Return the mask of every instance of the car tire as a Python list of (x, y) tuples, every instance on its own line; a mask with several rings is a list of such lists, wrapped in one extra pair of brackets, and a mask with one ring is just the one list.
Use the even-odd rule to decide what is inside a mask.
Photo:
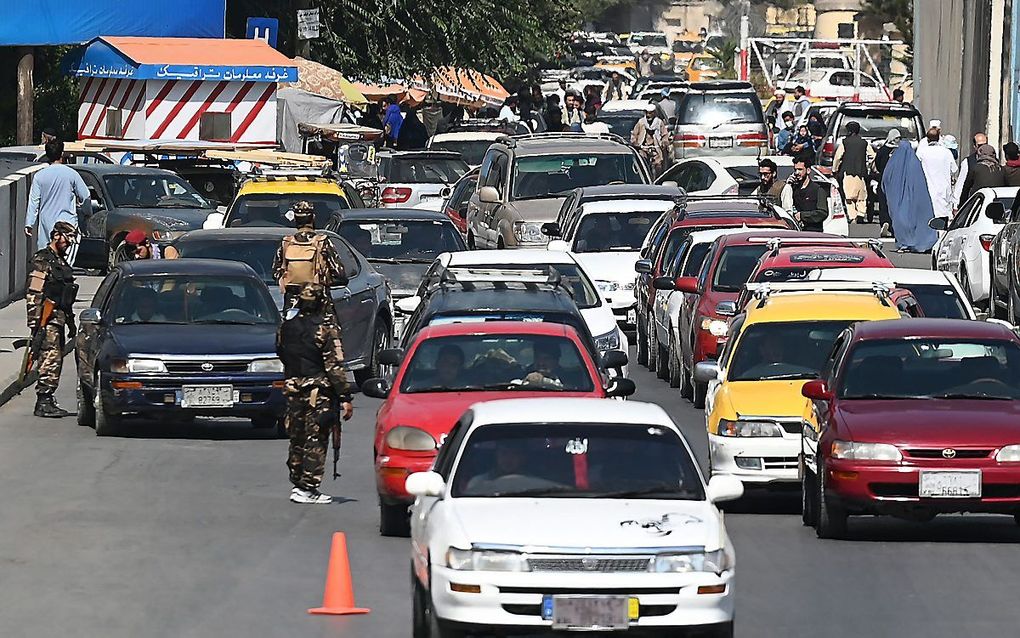
[(805, 468), (802, 480), (802, 522), (805, 527), (815, 527), (817, 520), (817, 499), (818, 493), (813, 474)]
[(76, 385), (77, 411), (77, 422), (80, 426), (95, 427), (96, 412), (93, 398), (91, 393), (83, 386), (80, 377)]
[(412, 638), (430, 638), (431, 608), (429, 604), (429, 594), (422, 585), (414, 572), (413, 563), (411, 569), (412, 599)]
[(1014, 514), (1014, 521), (1019, 527), (1020, 525), (1020, 514)]
[(692, 391), (692, 402), (694, 407), (700, 409), (704, 408), (705, 406), (707, 394), (707, 384), (698, 383), (692, 381), (693, 390)]
[(667, 345), (657, 342), (657, 363), (656, 376), (662, 380), (668, 380), (669, 376), (669, 353)]
[(658, 345), (655, 336), (654, 328), (646, 324), (646, 340), (648, 348), (647, 361), (647, 368), (653, 373), (657, 371), (658, 359)]
[(965, 294), (972, 305), (975, 303), (974, 298), (975, 296), (967, 272), (965, 264), (961, 262), (959, 271), (960, 273), (960, 280), (959, 282)]
[(1007, 308), (1005, 320), (1011, 324), (1016, 325), (1018, 320), (1016, 315), (1017, 309), (1016, 292), (1012, 280), (1010, 279), (1007, 284)]
[(636, 319), (636, 352), (637, 364), (645, 366), (648, 364), (648, 352), (647, 333), (644, 329), (644, 324), (639, 314)]
[(734, 621), (731, 621), (714, 626), (706, 635), (712, 638), (734, 638)]
[(681, 350), (678, 354), (678, 365), (680, 369), (681, 380), (679, 388), (681, 397), (689, 400), (693, 400), (693, 379), (691, 370), (688, 366)]
[(108, 256), (108, 261), (107, 272), (111, 271), (120, 263), (126, 260), (125, 248), (126, 244), (123, 239), (119, 239), (116, 243), (115, 247), (110, 250)]
[(828, 539), (839, 539), (845, 536), (847, 529), (847, 515), (841, 506), (830, 501), (825, 495), (825, 468), (819, 461), (818, 468), (818, 476), (815, 484), (817, 496), (817, 515), (815, 523), (816, 534), (819, 538)]
[(679, 356), (675, 341), (671, 336), (669, 341), (668, 358), (668, 363), (667, 367), (668, 371), (668, 381), (671, 388), (680, 388), (682, 381), (682, 373), (679, 361)]
[(99, 392), (100, 387), (97, 375), (97, 382), (95, 386), (97, 397), (94, 401), (95, 418), (94, 422), (95, 431), (96, 435), (102, 437), (119, 435), (120, 427), (120, 418), (108, 414)]
[(380, 517), (379, 522), (379, 528), (381, 536), (392, 537), (410, 537), (410, 519), (407, 504), (391, 505), (387, 504), (380, 501), (379, 506)]
[(369, 379), (381, 376), (381, 367), (378, 362), (378, 356), (380, 351), (388, 347), (390, 331), (389, 326), (384, 318), (380, 317), (376, 319), (369, 360), (366, 366), (353, 372), (356, 381), (359, 385), (363, 384)]

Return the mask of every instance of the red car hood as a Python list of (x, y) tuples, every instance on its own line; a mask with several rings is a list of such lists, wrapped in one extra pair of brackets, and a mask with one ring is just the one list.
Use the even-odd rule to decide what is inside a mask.
[(386, 411), (380, 416), (385, 418), (385, 430), (400, 425), (408, 425), (424, 429), (438, 439), (440, 435), (447, 433), (469, 406), (480, 402), (513, 398), (582, 397), (602, 397), (602, 393), (501, 391), (476, 391), (466, 392), (399, 394), (388, 403)]
[(836, 417), (849, 433), (851, 440), (861, 442), (881, 442), (916, 447), (997, 447), (1020, 442), (1020, 401), (984, 400), (949, 400), (928, 399), (922, 400), (844, 400), (839, 402)]

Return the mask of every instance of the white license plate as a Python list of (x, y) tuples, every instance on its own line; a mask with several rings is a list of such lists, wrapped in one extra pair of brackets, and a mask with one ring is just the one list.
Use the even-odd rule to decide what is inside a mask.
[(733, 139), (729, 137), (712, 137), (709, 141), (709, 148), (729, 148), (733, 146)]
[(232, 385), (202, 385), (198, 386), (182, 386), (181, 408), (225, 407), (232, 407), (235, 401), (235, 393)]
[(553, 629), (580, 630), (618, 630), (628, 628), (630, 619), (630, 605), (628, 596), (551, 596), (546, 598), (547, 619), (551, 618)]
[(919, 480), (919, 496), (923, 498), (980, 498), (982, 489), (982, 474), (980, 470), (921, 470)]

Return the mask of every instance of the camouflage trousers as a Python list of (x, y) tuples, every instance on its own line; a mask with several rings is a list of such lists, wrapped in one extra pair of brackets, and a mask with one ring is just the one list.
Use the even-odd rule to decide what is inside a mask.
[(52, 395), (58, 386), (64, 355), (64, 326), (55, 322), (50, 322), (44, 329), (43, 339), (37, 366), (38, 378), (36, 389), (37, 394), (44, 395)]
[(290, 442), (287, 464), (291, 483), (297, 488), (307, 491), (315, 491), (320, 487), (324, 472), (329, 438), (336, 416), (337, 409), (325, 379), (307, 378), (289, 378), (285, 381), (284, 392), (287, 402), (285, 420)]
[[(320, 300), (320, 305), (324, 317), (333, 321), (333, 323), (339, 325), (338, 318), (333, 300), (327, 289)], [(301, 287), (289, 286), (284, 293), (283, 313), (286, 313), (287, 309), (296, 308), (297, 304), (297, 295)]]

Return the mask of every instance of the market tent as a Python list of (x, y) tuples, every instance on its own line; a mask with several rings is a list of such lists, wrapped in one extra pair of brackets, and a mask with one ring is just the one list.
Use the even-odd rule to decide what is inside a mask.
[(387, 97), (400, 101), (405, 98), (407, 90), (405, 86), (401, 83), (393, 82), (382, 84), (377, 84), (358, 82), (354, 82), (353, 85), (359, 91), (368, 99), (375, 102)]
[(298, 126), (304, 123), (335, 123), (343, 120), (347, 107), (344, 102), (296, 88), (283, 88), (278, 91), (277, 107), (278, 107), (277, 138), (281, 143), (284, 150), (290, 152), (301, 152), (302, 142)]
[(339, 72), (329, 67), (316, 62), (295, 56), (294, 60), (299, 70), (299, 80), (290, 87), (357, 106), (366, 106), (369, 100), (353, 83), (348, 80)]
[(434, 90), (441, 101), (477, 108), (488, 107), (499, 107), (510, 94), (496, 79), (475, 70), (450, 67), (438, 67), (429, 77), (415, 76), (409, 83), (409, 97), (412, 102), (421, 103), (429, 93)]

